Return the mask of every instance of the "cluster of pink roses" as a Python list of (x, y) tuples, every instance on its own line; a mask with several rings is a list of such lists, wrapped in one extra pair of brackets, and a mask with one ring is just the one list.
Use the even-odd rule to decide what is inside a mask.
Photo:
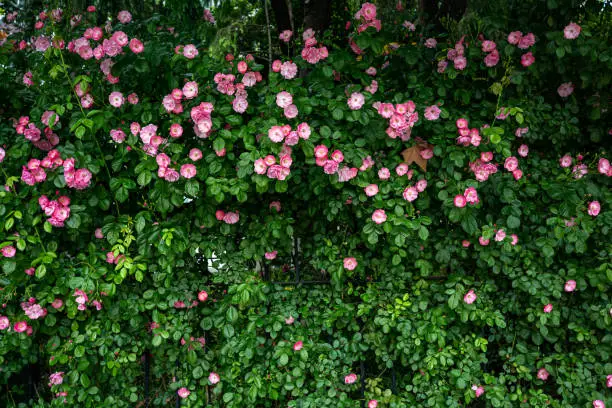
[(92, 176), (92, 173), (88, 169), (84, 168), (76, 169), (75, 166), (75, 158), (69, 158), (63, 161), (64, 176), (67, 186), (78, 190), (82, 190), (89, 187)]
[(465, 55), (465, 47), (463, 43), (465, 36), (463, 36), (455, 45), (453, 48), (448, 49), (446, 59), (440, 60), (438, 64), (437, 71), (439, 73), (444, 73), (448, 65), (448, 61), (452, 61), (453, 65), (456, 70), (460, 71), (464, 70), (467, 66), (467, 59)]
[(283, 78), (288, 79), (294, 79), (297, 74), (297, 65), (291, 61), (282, 62), (279, 60), (275, 60), (272, 64), (272, 72), (280, 73)]
[(213, 104), (209, 102), (203, 102), (196, 106), (191, 109), (190, 116), (194, 123), (194, 131), (197, 137), (202, 138), (207, 138), (210, 136), (212, 129), (212, 122), (211, 113), (213, 112), (214, 108)]
[(412, 100), (404, 103), (394, 105), (390, 103), (383, 103), (377, 102), (372, 105), (382, 117), (389, 120), (389, 127), (385, 130), (388, 136), (394, 139), (398, 137), (403, 141), (409, 140), (412, 128), (415, 125), (419, 118), (415, 103)]
[(488, 40), (484, 40), (481, 47), (483, 52), (487, 53), (484, 59), (485, 65), (488, 67), (493, 67), (497, 65), (499, 61), (500, 57), (499, 52), (496, 48), (496, 42)]
[(461, 118), (456, 120), (456, 125), (459, 136), (457, 139), (457, 144), (465, 146), (469, 146), (470, 144), (474, 146), (479, 146), (482, 139), (478, 128), (469, 129), (468, 124), (468, 120), (464, 118)]
[(222, 221), (226, 223), (227, 224), (236, 224), (239, 220), (240, 219), (238, 211), (232, 212), (226, 212), (222, 210), (217, 210), (215, 214), (215, 216), (218, 221)]
[[(73, 295), (78, 306), (77, 307), (78, 310), (83, 311), (87, 309), (87, 305), (86, 304), (90, 301), (87, 294), (83, 290), (76, 288)], [(99, 300), (94, 300), (90, 302), (98, 311), (102, 309), (102, 304)]]
[[(29, 336), (33, 333), (33, 328), (24, 321), (19, 321), (13, 324), (13, 330), (18, 333), (25, 332)], [(0, 315), (0, 330), (10, 330), (10, 321), (8, 317)], [(46, 309), (45, 312), (46, 315)]]
[[(536, 40), (534, 34), (530, 33), (523, 35), (523, 33), (519, 31), (515, 31), (508, 34), (507, 40), (509, 44), (516, 45), (520, 49), (525, 50), (529, 48), (535, 44)], [(521, 63), (525, 68), (531, 65), (535, 62), (535, 58), (531, 52), (527, 52), (521, 56)]]
[(196, 97), (199, 91), (197, 81), (186, 82), (182, 89), (176, 88), (172, 90), (170, 94), (163, 96), (162, 104), (166, 112), (170, 113), (179, 114), (183, 112), (182, 99), (190, 100)]
[[(339, 169), (339, 165), (344, 161), (344, 157), (343, 153), (339, 150), (334, 150), (329, 156), (329, 149), (324, 145), (317, 145), (314, 149), (314, 154), (317, 166), (319, 166), (323, 168), (325, 174), (331, 175), (337, 173)], [(351, 174), (344, 175), (352, 178), (357, 175), (358, 168), (353, 168), (349, 170)]]
[[(504, 167), (507, 171), (511, 172), (515, 180), (518, 180), (522, 178), (523, 174), (522, 170), (519, 168), (519, 164), (518, 159), (514, 156), (510, 156), (505, 159), (504, 163)], [(528, 153), (528, 147), (524, 144), (519, 147), (519, 153), (522, 157), (526, 157)]]
[(42, 195), (38, 200), (39, 205), (44, 212), (46, 216), (51, 217), (46, 220), (55, 227), (63, 227), (65, 221), (70, 217), (70, 198), (66, 196), (61, 196), (56, 200), (50, 200), (46, 195)]
[(27, 302), (21, 302), (20, 306), (25, 313), (30, 319), (34, 320), (38, 319), (47, 315), (47, 309), (42, 307), (37, 303), (35, 298), (31, 297)]
[(309, 29), (305, 30), (303, 34), (303, 38), (305, 42), (305, 45), (301, 52), (301, 55), (304, 60), (311, 64), (315, 64), (321, 60), (326, 59), (329, 54), (327, 48), (323, 45), (319, 44), (317, 48), (317, 41), (315, 37), (314, 32), (310, 27)]
[(41, 160), (35, 159), (30, 159), (27, 164), (27, 167), (23, 165), (22, 169), (21, 180), (31, 186), (46, 180), (46, 173), (44, 169), (55, 169), (63, 164), (60, 154), (57, 150), (53, 149), (48, 152), (45, 158)]
[[(38, 148), (44, 151), (48, 151), (58, 144), (60, 140), (58, 136), (53, 131), (51, 127), (57, 123), (59, 119), (56, 113), (52, 111), (47, 111), (42, 114), (41, 121), (43, 124), (47, 125), (44, 130), (44, 138), (42, 137), (43, 133), (32, 121), (31, 123), (28, 116), (21, 117), (13, 124), (17, 134), (24, 135), (25, 139), (29, 140)], [(56, 117), (53, 124), (49, 125), (49, 121), (52, 116)]]
[[(414, 186), (409, 186), (405, 188), (402, 195), (405, 200), (411, 202), (415, 201), (418, 197), (419, 193), (423, 192), (427, 186), (427, 180), (423, 179), (419, 179)], [(411, 179), (412, 175), (411, 173), (408, 178)]]
[(475, 205), (479, 203), (479, 199), (477, 191), (474, 187), (468, 187), (461, 196), (461, 194), (455, 196), (453, 202), (456, 207), (461, 208), (465, 207), (468, 203), (472, 205)]
[(381, 21), (378, 19), (376, 19), (377, 11), (375, 4), (365, 2), (367, 3), (363, 3), (361, 9), (356, 13), (354, 17), (356, 20), (360, 20), (361, 24), (360, 24), (357, 29), (358, 35), (370, 27), (374, 27), (377, 31), (381, 31)]
[(293, 97), (290, 93), (285, 91), (280, 91), (276, 96), (276, 105), (284, 110), (284, 114), (287, 119), (291, 119), (295, 118), (298, 114), (298, 109), (294, 103), (293, 105)]
[(254, 163), (254, 169), (255, 173), (263, 175), (266, 174), (269, 179), (285, 180), (290, 175), (290, 168), (293, 162), (291, 155), (292, 151), (291, 147), (287, 145), (284, 145), (279, 155), (279, 161), (277, 165), (276, 158), (272, 155), (268, 155), (264, 158), (257, 159)]

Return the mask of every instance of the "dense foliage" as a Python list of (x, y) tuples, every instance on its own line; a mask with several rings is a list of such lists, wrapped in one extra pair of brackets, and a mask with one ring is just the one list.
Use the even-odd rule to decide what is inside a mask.
[[(0, 158), (4, 188), (0, 195), (2, 269), (0, 279), (0, 405), (104, 407), (170, 406), (259, 407), (477, 407), (599, 407), (612, 406), (612, 299), (610, 155), (612, 54), (609, 10), (597, 2), (548, 1), (502, 2), (469, 10), (461, 20), (432, 22), (401, 2), (392, 8), (366, 3), (352, 7), (344, 39), (304, 27), (271, 35), (274, 47), (263, 37), (257, 55), (236, 52), (219, 58), (223, 26), (208, 9), (198, 24), (186, 30), (171, 16), (160, 14), (137, 20), (126, 10), (106, 20), (93, 8), (73, 15), (51, 7), (30, 18), (6, 9), (0, 27)], [(36, 366), (42, 374), (28, 403), (27, 376)], [(263, 18), (260, 10), (243, 10), (253, 18)], [(282, 49), (294, 56), (272, 57)]]

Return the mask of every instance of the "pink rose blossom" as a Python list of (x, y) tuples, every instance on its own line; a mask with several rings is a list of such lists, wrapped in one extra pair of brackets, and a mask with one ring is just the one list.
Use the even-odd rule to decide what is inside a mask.
[(220, 380), (220, 378), (218, 374), (214, 372), (211, 372), (209, 375), (208, 379), (209, 381), (212, 385), (217, 384)]
[(415, 201), (418, 197), (419, 191), (414, 187), (411, 186), (406, 188), (403, 192), (403, 198), (407, 201), (411, 202)]
[(476, 398), (480, 397), (485, 392), (484, 387), (480, 386), (473, 385), (471, 388), (475, 393)]
[(533, 33), (528, 33), (520, 38), (518, 45), (517, 45), (519, 49), (527, 49), (535, 44), (535, 37)]
[(527, 53), (522, 55), (521, 58), (521, 63), (524, 67), (528, 67), (534, 63), (535, 62), (535, 58), (531, 52), (529, 52)]
[(363, 105), (365, 101), (363, 94), (357, 92), (353, 92), (355, 93), (352, 93), (347, 102), (348, 105), (351, 110), (360, 110)]
[(464, 296), (464, 302), (467, 304), (472, 304), (477, 299), (477, 295), (475, 294), (474, 290), (469, 290)]
[(296, 341), (298, 342), (294, 343), (293, 348), (294, 351), (300, 351), (303, 347), (303, 342), (301, 341)]
[(345, 384), (351, 384), (355, 383), (357, 379), (357, 375), (353, 373), (350, 374), (345, 376), (344, 380)]
[(600, 213), (601, 207), (600, 203), (597, 201), (593, 201), (588, 204), (588, 208), (587, 213), (592, 216), (594, 217), (598, 215)]
[(118, 12), (117, 19), (123, 24), (127, 24), (131, 22), (132, 20), (132, 16), (130, 12), (125, 10)]
[(390, 172), (388, 168), (381, 168), (378, 172), (378, 176), (381, 180), (385, 180), (389, 179), (390, 175)]
[(343, 263), (344, 268), (350, 271), (354, 270), (357, 266), (358, 264), (357, 260), (353, 257), (346, 257), (348, 258), (344, 258)]
[(56, 373), (52, 373), (49, 378), (49, 387), (53, 386), (54, 385), (59, 385), (63, 383), (63, 378), (64, 372), (54, 372)]
[(431, 121), (436, 120), (438, 119), (441, 112), (441, 111), (437, 105), (434, 105), (430, 106), (425, 109), (425, 113), (424, 115), (426, 119)]
[(466, 206), (467, 202), (467, 201), (464, 195), (461, 195), (459, 194), (455, 196), (453, 202), (455, 206), (455, 207), (462, 208)]
[(273, 251), (269, 252), (266, 252), (265, 254), (265, 258), (268, 260), (273, 260), (277, 257), (278, 251)]
[(299, 113), (298, 110), (297, 106), (293, 104), (291, 104), (284, 108), (284, 114), (286, 118), (291, 119), (295, 118), (298, 114)]
[(572, 22), (570, 22), (570, 24), (565, 27), (564, 30), (564, 37), (567, 39), (573, 40), (579, 37), (581, 31), (581, 27), (577, 24)]
[(550, 304), (545, 305), (543, 308), (544, 313), (551, 313), (553, 309), (553, 305), (549, 303)]
[(15, 256), (16, 252), (16, 248), (10, 245), (2, 248), (1, 251), (2, 255), (7, 258), (11, 258)]
[(109, 102), (113, 107), (118, 108), (122, 106), (124, 102), (124, 98), (122, 94), (119, 92), (114, 91), (116, 92), (112, 92), (109, 96)]
[(400, 163), (396, 168), (395, 170), (397, 175), (400, 176), (400, 177), (405, 175), (408, 171), (408, 165), (405, 163)]
[(276, 105), (283, 109), (289, 106), (293, 103), (293, 98), (291, 94), (290, 93), (285, 91), (280, 91), (276, 96)]
[(293, 34), (294, 33), (290, 30), (284, 30), (279, 36), (280, 40), (281, 40), (286, 43), (288, 43), (290, 40)]
[(427, 48), (436, 48), (437, 44), (437, 41), (433, 38), (427, 38), (424, 44)]
[(281, 75), (286, 79), (292, 79), (296, 76), (297, 72), (297, 66), (294, 62), (287, 61), (281, 64), (280, 71)]
[(7, 316), (0, 316), (0, 330), (5, 330), (10, 327), (10, 322)]
[(385, 222), (387, 218), (387, 216), (384, 210), (382, 209), (378, 209), (373, 212), (372, 216), (372, 220), (377, 224), (381, 224)]
[(522, 37), (522, 33), (519, 31), (516, 31), (509, 33), (507, 40), (510, 44), (515, 45), (517, 45), (520, 41)]
[(184, 46), (183, 51), (183, 56), (189, 59), (194, 59), (199, 53), (195, 45), (191, 44), (188, 44)]
[(371, 197), (377, 194), (379, 190), (377, 185), (375, 184), (370, 184), (364, 188), (365, 194), (369, 197)]
[(549, 372), (544, 368), (542, 368), (538, 370), (537, 374), (537, 378), (543, 381), (545, 381), (547, 380), (549, 376)]
[(560, 162), (560, 166), (564, 168), (570, 167), (572, 163), (572, 157), (568, 155), (566, 155), (562, 157), (561, 158), (559, 162)]
[(504, 163), (504, 168), (509, 171), (511, 172), (517, 169), (518, 167), (518, 160), (516, 157), (512, 156), (507, 158), (506, 159)]
[(180, 171), (181, 176), (188, 179), (195, 177), (197, 173), (197, 170), (194, 164), (185, 164), (181, 166)]
[(569, 82), (565, 83), (563, 83), (558, 87), (557, 91), (559, 95), (560, 96), (564, 98), (568, 97), (569, 96), (573, 93), (574, 89), (574, 87), (573, 83)]
[(188, 397), (189, 396), (191, 392), (186, 388), (184, 387), (180, 387), (182, 388), (178, 389), (177, 394), (178, 394), (180, 398), (184, 399)]
[(569, 280), (565, 282), (564, 289), (567, 292), (573, 292), (575, 289), (577, 285), (576, 281), (574, 280)]

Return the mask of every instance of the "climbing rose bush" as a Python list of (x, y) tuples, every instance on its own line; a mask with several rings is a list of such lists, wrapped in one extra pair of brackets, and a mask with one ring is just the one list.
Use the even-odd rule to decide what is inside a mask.
[[(510, 10), (517, 18), (469, 14), (446, 37), (421, 24), (412, 9), (382, 10), (372, 3), (362, 3), (346, 26), (347, 47), (336, 46), (324, 33), (282, 31), (279, 40), (297, 49), (295, 57), (279, 56), (266, 66), (249, 53), (216, 58), (207, 52), (211, 35), (191, 36), (160, 16), (141, 22), (127, 9), (98, 27), (95, 7), (71, 16), (58, 9), (41, 10), (33, 22), (12, 13), (0, 50), (3, 94), (0, 128), (0, 157), (4, 187), (0, 197), (2, 271), (0, 275), (0, 383), (8, 390), (0, 399), (7, 406), (17, 400), (32, 406), (126, 407), (141, 406), (208, 406), (371, 407), (451, 406), (538, 407), (611, 407), (612, 272), (609, 235), (612, 226), (609, 143), (612, 130), (608, 108), (612, 58), (606, 18), (587, 18), (549, 2), (533, 12), (528, 3)], [(38, 367), (36, 400), (26, 402), (24, 377)], [(215, 34), (215, 16), (207, 9), (198, 31)]]

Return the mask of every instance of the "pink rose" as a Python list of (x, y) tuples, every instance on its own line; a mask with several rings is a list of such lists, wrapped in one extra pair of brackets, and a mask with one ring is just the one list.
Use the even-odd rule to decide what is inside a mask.
[(462, 208), (466, 206), (467, 202), (467, 200), (464, 195), (461, 195), (459, 194), (455, 196), (453, 202), (455, 206), (455, 207)]
[(411, 186), (406, 188), (403, 192), (403, 198), (407, 201), (411, 202), (415, 201), (418, 197), (419, 191), (414, 187)]
[(567, 280), (564, 286), (564, 290), (567, 292), (573, 292), (575, 289), (577, 285), (576, 281), (574, 280)]
[(600, 212), (601, 207), (599, 202), (597, 201), (593, 201), (589, 203), (587, 213), (592, 216), (597, 216)]
[(365, 194), (369, 197), (371, 197), (377, 194), (379, 190), (377, 185), (375, 184), (370, 184), (364, 188)]
[(300, 351), (303, 347), (303, 342), (301, 341), (296, 341), (298, 342), (294, 343), (293, 348), (294, 351)]
[(345, 376), (344, 380), (345, 384), (351, 384), (355, 383), (357, 379), (357, 375), (353, 373), (350, 374)]
[(374, 211), (372, 215), (372, 220), (377, 224), (381, 224), (385, 222), (387, 218), (385, 211), (382, 209), (378, 209)]
[(581, 27), (577, 24), (572, 22), (564, 28), (564, 37), (571, 40), (575, 39), (579, 36), (581, 31)]
[(553, 309), (553, 305), (549, 303), (550, 304), (545, 305), (543, 308), (544, 313), (551, 313)]
[(544, 368), (542, 368), (538, 370), (537, 374), (537, 378), (543, 381), (545, 381), (547, 380), (549, 376), (549, 372)]
[(183, 387), (176, 391), (180, 398), (184, 399), (188, 397), (190, 395), (190, 391), (187, 388)]
[(469, 290), (464, 296), (464, 302), (467, 304), (472, 304), (477, 299), (477, 295), (475, 294), (474, 290)]
[(211, 372), (209, 375), (208, 379), (209, 381), (212, 385), (217, 384), (220, 380), (220, 378), (218, 374), (214, 372)]
[(343, 263), (344, 268), (350, 271), (354, 270), (357, 266), (358, 264), (357, 260), (353, 257), (346, 257), (348, 258), (344, 258)]

